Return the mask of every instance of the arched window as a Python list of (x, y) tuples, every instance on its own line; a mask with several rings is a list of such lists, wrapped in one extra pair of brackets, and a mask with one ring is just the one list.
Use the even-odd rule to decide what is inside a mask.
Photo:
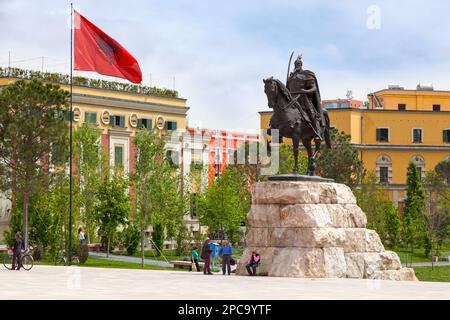
[(416, 155), (411, 158), (411, 162), (415, 163), (416, 165), (419, 169), (419, 176), (420, 178), (424, 177), (425, 171), (425, 161), (423, 157), (419, 155)]
[(392, 162), (390, 157), (386, 155), (382, 155), (377, 158), (376, 165), (376, 173), (379, 179), (379, 183), (384, 184), (388, 184), (392, 183)]

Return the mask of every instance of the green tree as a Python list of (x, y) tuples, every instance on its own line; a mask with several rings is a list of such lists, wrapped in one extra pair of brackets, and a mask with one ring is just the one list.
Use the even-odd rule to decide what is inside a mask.
[(446, 183), (447, 187), (450, 187), (450, 160), (446, 160), (437, 164), (434, 170), (439, 179), (443, 180)]
[(92, 217), (94, 205), (96, 200), (95, 196), (95, 192), (100, 175), (100, 171), (102, 160), (102, 148), (99, 142), (100, 136), (100, 132), (88, 124), (83, 124), (74, 131), (73, 138), (73, 158), (77, 168), (78, 168), (78, 181), (79, 187), (75, 190), (78, 190), (80, 194), (79, 198), (79, 206), (83, 212), (81, 216), (84, 223), (88, 242), (89, 242), (94, 234), (95, 226), (92, 226)]
[(162, 251), (165, 237), (164, 232), (164, 227), (162, 223), (154, 223), (152, 226), (152, 233), (151, 235), (154, 246), (155, 244), (157, 256), (160, 256)]
[(113, 173), (110, 173), (110, 169), (106, 169), (100, 183), (97, 188), (96, 195), (98, 201), (94, 207), (93, 216), (99, 227), (99, 232), (100, 236), (105, 238), (107, 243), (106, 249), (108, 258), (111, 246), (111, 242), (117, 233), (117, 228), (121, 225), (125, 225), (130, 211), (130, 196), (126, 194), (129, 184), (122, 171), (117, 169), (113, 170)]
[(55, 258), (57, 253), (64, 248), (68, 251), (68, 237), (67, 228), (69, 212), (69, 208), (68, 204), (69, 198), (69, 182), (65, 171), (58, 173), (56, 178), (46, 193), (35, 194), (31, 200), (30, 205), (30, 243), (36, 248), (35, 253), (37, 259), (48, 257), (51, 261)]
[[(292, 145), (285, 144), (281, 144), (279, 150), (279, 167), (278, 174), (291, 174), (294, 166), (294, 160), (293, 149)], [(299, 152), (298, 158), (299, 174), (306, 174), (308, 164), (308, 160), (307, 156), (303, 153)]]
[(367, 228), (376, 230), (383, 242), (386, 238), (386, 232), (384, 216), (384, 212), (388, 199), (386, 190), (382, 185), (378, 184), (376, 175), (372, 172), (367, 172), (362, 180), (360, 188), (355, 189), (354, 192), (357, 199), (357, 203), (359, 206), (365, 213), (367, 217)]
[(386, 237), (383, 242), (384, 244), (389, 246), (393, 248), (397, 246), (399, 239), (401, 227), (401, 222), (399, 214), (397, 209), (390, 201), (386, 201), (384, 205), (384, 210), (385, 232)]
[(235, 241), (239, 235), (239, 228), (245, 219), (251, 203), (251, 197), (249, 189), (248, 179), (242, 173), (238, 168), (229, 166), (222, 174), (219, 178), (215, 180), (207, 190), (197, 200), (197, 206), (200, 220), (202, 224), (208, 226), (210, 232), (215, 232), (223, 239), (226, 233), (231, 241)]
[(317, 173), (324, 177), (333, 179), (338, 183), (344, 183), (353, 189), (359, 185), (364, 174), (363, 162), (359, 158), (359, 152), (350, 142), (350, 135), (348, 135), (343, 132), (339, 132), (335, 129), (330, 131), (332, 146), (332, 148), (328, 149), (326, 148), (322, 150), (317, 159)]
[(167, 227), (169, 237), (173, 237), (181, 226), (186, 207), (185, 192), (180, 188), (181, 178), (176, 172), (176, 167), (172, 166), (165, 152), (165, 140), (156, 130), (152, 132), (145, 130), (140, 130), (136, 135), (134, 141), (136, 148), (136, 170), (132, 177), (133, 186), (136, 192), (136, 210), (134, 210), (135, 219), (141, 233), (141, 258), (143, 267), (144, 255), (145, 229), (150, 225), (154, 226), (153, 227), (152, 237), (154, 244), (158, 246), (157, 254), (159, 255), (162, 244), (165, 238), (165, 231)]
[(138, 246), (140, 242), (140, 232), (137, 226), (133, 223), (129, 223), (127, 227), (123, 232), (124, 235), (123, 239), (124, 245), (126, 249), (128, 255), (134, 255)]
[(31, 197), (40, 190), (48, 188), (50, 172), (48, 169), (51, 153), (53, 158), (57, 158), (57, 151), (66, 150), (68, 129), (67, 123), (64, 119), (64, 112), (68, 107), (67, 103), (68, 93), (57, 86), (34, 80), (30, 81), (20, 80), (3, 88), (0, 94), (0, 168), (1, 180), (0, 186), (4, 191), (13, 190), (14, 193), (21, 193), (23, 209), (23, 230), (25, 245), (28, 246), (29, 212), (29, 206)]
[(441, 163), (436, 166), (434, 170), (428, 172), (424, 180), (424, 186), (426, 191), (425, 202), (425, 207), (426, 207), (424, 219), (428, 237), (426, 238), (431, 242), (427, 245), (432, 251), (433, 256), (436, 248), (436, 255), (439, 255), (440, 248), (448, 236), (448, 230), (450, 223), (450, 187), (447, 183), (447, 177), (440, 172), (442, 162)]
[(20, 205), (22, 201), (20, 197), (15, 200), (17, 205), (12, 207), (11, 212), (11, 218), (7, 229), (3, 233), (5, 241), (9, 246), (13, 246), (15, 239), (15, 234), (20, 231), (23, 230), (23, 218), (22, 209)]
[(425, 234), (424, 229), (425, 194), (420, 177), (419, 168), (412, 162), (410, 162), (407, 171), (407, 184), (405, 204), (402, 225), (402, 231), (403, 241), (412, 248), (420, 244), (424, 239)]
[(398, 211), (393, 205), (388, 197), (386, 188), (378, 183), (378, 180), (374, 172), (366, 172), (359, 188), (355, 189), (354, 192), (357, 199), (357, 203), (366, 214), (367, 218), (367, 227), (376, 231), (379, 235), (384, 245), (394, 247), (398, 241), (400, 222)]

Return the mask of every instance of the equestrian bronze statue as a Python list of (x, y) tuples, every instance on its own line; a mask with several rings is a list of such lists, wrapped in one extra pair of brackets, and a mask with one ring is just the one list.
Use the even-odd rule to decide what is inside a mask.
[[(286, 86), (280, 81), (272, 77), (268, 79), (264, 79), (264, 90), (268, 100), (268, 106), (273, 109), (273, 114), (270, 121), (270, 127), (267, 131), (267, 135), (271, 135), (271, 131), (275, 129), (279, 129), (279, 142), (282, 143), (282, 137), (291, 138), (293, 143), (294, 163), (293, 174), (298, 175), (298, 156), (300, 139), (308, 154), (308, 162), (307, 175), (314, 176), (314, 172), (316, 167), (315, 160), (320, 150), (321, 143), (325, 140), (327, 147), (331, 148), (330, 135), (330, 125), (327, 111), (322, 109), (321, 102), (320, 93), (316, 76), (312, 71), (302, 69), (302, 61), (300, 55), (295, 62), (295, 70), (290, 74), (288, 68), (288, 77)], [(312, 140), (314, 140), (315, 146), (314, 152), (312, 146)], [(268, 148), (270, 151), (270, 146), (268, 142)]]

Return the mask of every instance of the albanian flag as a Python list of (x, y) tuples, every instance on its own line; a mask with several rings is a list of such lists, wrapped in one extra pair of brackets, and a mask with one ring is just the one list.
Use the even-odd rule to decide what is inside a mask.
[(142, 79), (142, 73), (136, 59), (122, 46), (115, 40), (106, 34), (83, 16), (74, 10), (75, 17), (74, 21), (75, 25), (74, 38), (74, 70), (94, 71), (100, 74), (127, 79), (134, 83), (141, 83)]

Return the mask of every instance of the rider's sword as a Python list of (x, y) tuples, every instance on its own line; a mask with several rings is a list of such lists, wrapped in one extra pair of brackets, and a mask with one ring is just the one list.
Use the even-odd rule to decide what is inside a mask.
[(290, 69), (291, 62), (294, 52), (295, 51), (293, 51), (290, 56), (288, 67), (287, 73), (286, 84), (286, 88), (287, 86), (288, 81), (289, 77)]

